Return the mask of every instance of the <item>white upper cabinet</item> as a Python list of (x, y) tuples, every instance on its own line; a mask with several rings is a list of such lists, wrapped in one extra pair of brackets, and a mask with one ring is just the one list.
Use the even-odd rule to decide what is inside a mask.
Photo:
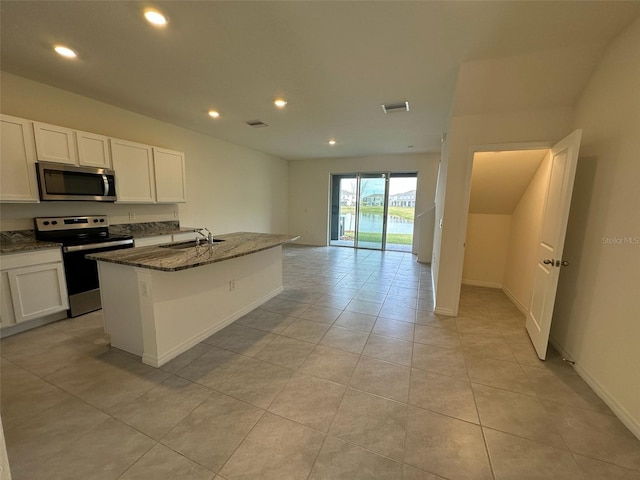
[(153, 147), (155, 175), (156, 197), (158, 203), (177, 203), (186, 202), (186, 194), (185, 161), (184, 154), (180, 152)]
[(90, 166), (104, 168), (111, 168), (112, 166), (109, 151), (109, 146), (108, 137), (101, 135), (79, 131), (74, 132), (76, 136), (79, 165), (86, 166)]
[(0, 131), (0, 202), (39, 202), (35, 164), (36, 155), (31, 121), (6, 115), (0, 115), (1, 126)]
[(74, 165), (78, 165), (78, 158), (74, 135), (74, 130), (63, 127), (36, 122), (34, 122), (34, 129), (37, 158), (40, 161), (45, 161), (69, 164)]
[(116, 139), (110, 139), (111, 152), (113, 167), (116, 173), (116, 183), (117, 203), (155, 203), (155, 190), (153, 156), (152, 147), (142, 144)]

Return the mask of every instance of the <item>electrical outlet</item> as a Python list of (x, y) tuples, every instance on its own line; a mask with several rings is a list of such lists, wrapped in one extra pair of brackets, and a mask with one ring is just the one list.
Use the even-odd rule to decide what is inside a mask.
[(135, 213), (136, 212), (129, 212), (129, 220), (134, 220), (136, 216)]
[(179, 218), (179, 215), (177, 210), (174, 210), (173, 215), (174, 213), (174, 218)]
[(232, 292), (235, 290), (235, 280), (231, 280), (229, 283), (229, 291)]
[(141, 296), (146, 297), (150, 296), (149, 295), (149, 290), (148, 283), (143, 281), (143, 282), (140, 283), (141, 291)]

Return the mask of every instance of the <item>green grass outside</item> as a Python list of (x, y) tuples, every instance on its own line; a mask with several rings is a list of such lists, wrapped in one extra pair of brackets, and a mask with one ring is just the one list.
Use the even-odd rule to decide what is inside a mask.
[[(399, 234), (389, 233), (387, 236), (387, 244), (406, 245), (412, 245), (412, 234)], [(381, 243), (382, 239), (381, 233), (365, 232), (360, 232), (359, 237), (359, 241), (364, 242)], [(345, 231), (344, 237), (348, 237), (350, 239), (354, 239), (354, 231)]]

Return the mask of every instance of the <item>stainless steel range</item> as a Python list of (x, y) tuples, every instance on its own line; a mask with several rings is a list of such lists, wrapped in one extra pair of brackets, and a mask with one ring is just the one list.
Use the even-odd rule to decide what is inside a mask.
[(84, 258), (87, 254), (134, 247), (133, 236), (115, 235), (109, 233), (109, 224), (107, 216), (78, 216), (76, 217), (55, 217), (35, 218), (35, 230), (37, 239), (62, 243), (62, 253), (70, 305), (69, 316), (73, 317), (96, 310), (101, 309), (101, 302), (97, 266), (97, 262)]

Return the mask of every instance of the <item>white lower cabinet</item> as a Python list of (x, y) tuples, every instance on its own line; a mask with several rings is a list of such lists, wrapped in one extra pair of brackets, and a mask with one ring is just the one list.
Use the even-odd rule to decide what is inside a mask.
[(21, 322), (51, 315), (68, 309), (68, 297), (61, 253), (59, 249), (55, 249), (3, 255), (0, 282), (2, 305), (2, 328)]

